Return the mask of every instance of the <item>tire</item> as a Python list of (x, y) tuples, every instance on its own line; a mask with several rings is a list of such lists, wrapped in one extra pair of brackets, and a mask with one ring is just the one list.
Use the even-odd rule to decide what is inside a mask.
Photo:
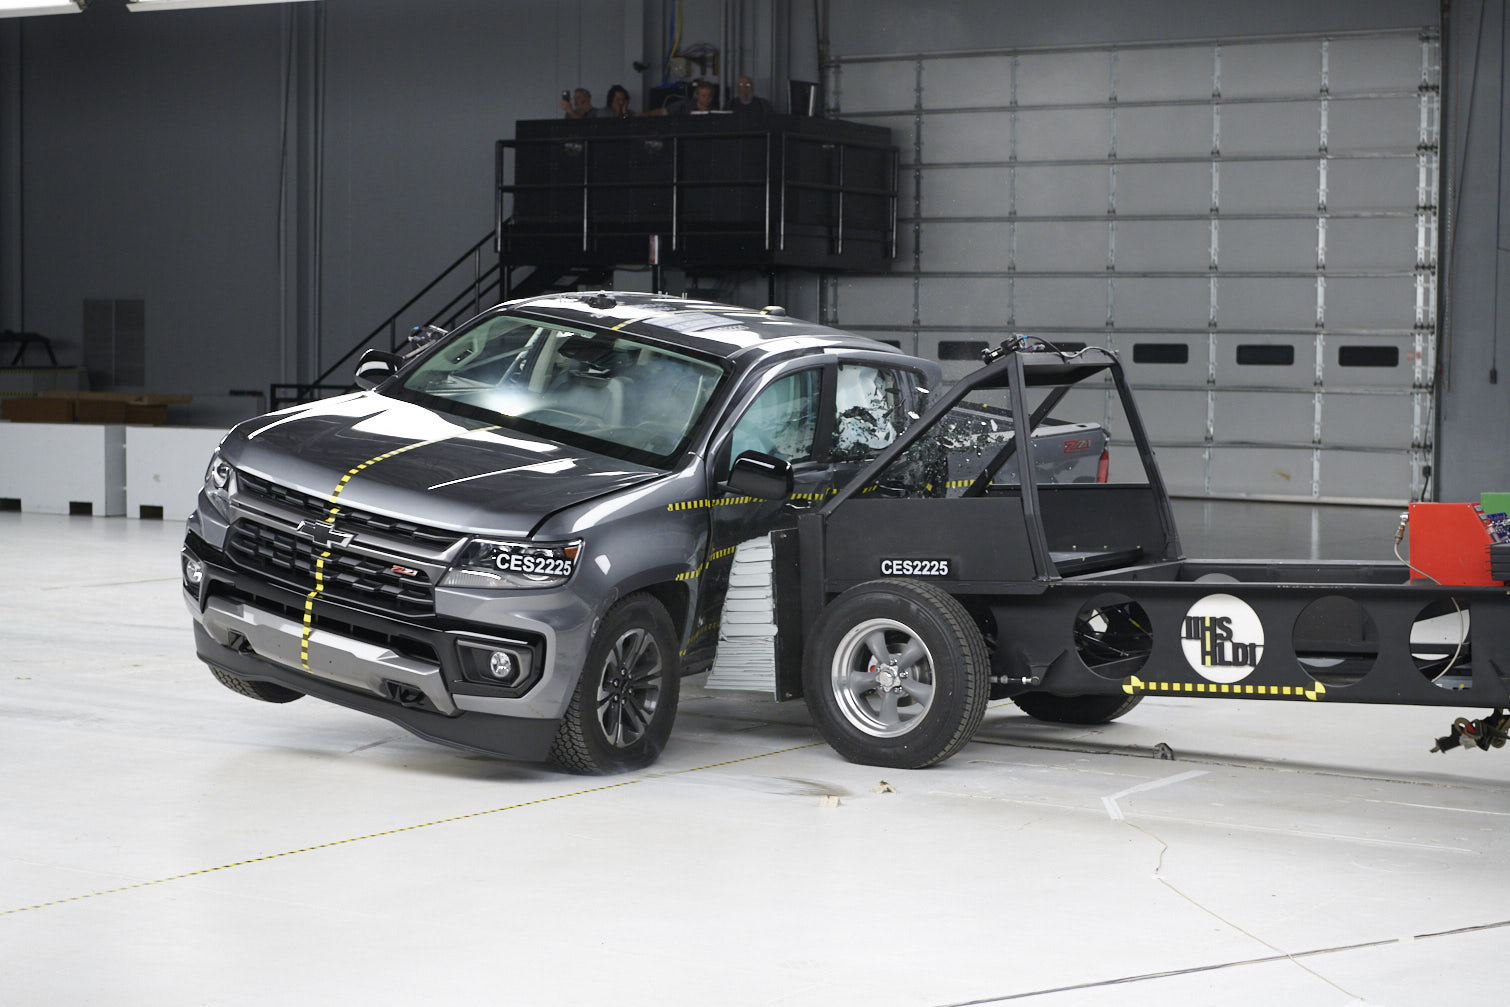
[(1022, 711), (1035, 719), (1049, 722), (1090, 725), (1111, 722), (1133, 709), (1142, 699), (1143, 695), (1089, 695), (1063, 696), (1042, 692), (1028, 692), (1013, 697), (1013, 701)]
[(610, 608), (591, 644), (585, 664), (550, 751), (552, 761), (569, 772), (584, 774), (610, 774), (642, 768), (656, 761), (670, 735), (678, 703), (680, 671), (676, 634), (664, 607), (649, 594), (635, 594)]
[(989, 655), (979, 630), (959, 601), (933, 585), (907, 580), (878, 580), (855, 586), (830, 603), (817, 620), (806, 652), (803, 672), (805, 701), (823, 737), (841, 756), (853, 762), (890, 768), (923, 768), (946, 760), (970, 740), (984, 716), (989, 690)]
[(283, 704), (302, 698), (305, 694), (274, 683), (243, 679), (217, 668), (211, 666), (210, 670), (215, 679), (232, 691), (250, 698), (265, 702)]

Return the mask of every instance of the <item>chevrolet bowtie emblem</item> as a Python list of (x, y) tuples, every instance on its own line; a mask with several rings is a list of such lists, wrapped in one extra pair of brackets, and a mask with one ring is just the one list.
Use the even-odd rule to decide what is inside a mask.
[(354, 538), (354, 534), (337, 531), (330, 523), (306, 520), (300, 522), (296, 529), (296, 533), (313, 541), (316, 545), (326, 549), (348, 546)]

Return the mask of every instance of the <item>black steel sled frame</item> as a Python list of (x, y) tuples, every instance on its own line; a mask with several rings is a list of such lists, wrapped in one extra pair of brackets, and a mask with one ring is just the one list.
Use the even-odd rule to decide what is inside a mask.
[[(797, 533), (777, 536), (779, 640), (803, 640), (825, 606), (844, 591), (901, 570), (935, 573), (920, 577), (954, 597), (973, 616), (989, 648), (992, 698), (1039, 692), (1059, 696), (1172, 695), (1221, 699), (1494, 707), (1510, 706), (1510, 589), (1439, 585), (1417, 578), (1401, 563), (1184, 559), (1166, 491), (1120, 362), (1107, 350), (1092, 348), (1070, 353), (1013, 339), (988, 355), (987, 364), (961, 380), (818, 511), (799, 518)], [(988, 472), (959, 497), (925, 496), (889, 497), (873, 480), (957, 405), (979, 389), (1008, 389), (1016, 444), (1032, 443), (1028, 388), (1065, 387), (1109, 374), (1147, 477), (1146, 484), (1039, 485), (1032, 465), (1020, 465), (1020, 485), (992, 485)], [(778, 696), (800, 695), (800, 656), (789, 642), (778, 649)]]

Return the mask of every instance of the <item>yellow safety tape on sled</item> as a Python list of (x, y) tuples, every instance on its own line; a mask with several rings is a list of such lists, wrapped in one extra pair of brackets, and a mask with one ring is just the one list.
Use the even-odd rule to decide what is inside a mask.
[(1308, 699), (1314, 701), (1325, 698), (1326, 689), (1323, 683), (1317, 681), (1309, 688), (1302, 686), (1275, 686), (1205, 682), (1145, 682), (1134, 675), (1123, 681), (1122, 690), (1130, 696), (1140, 690), (1152, 693), (1197, 693), (1239, 696), (1272, 696)]

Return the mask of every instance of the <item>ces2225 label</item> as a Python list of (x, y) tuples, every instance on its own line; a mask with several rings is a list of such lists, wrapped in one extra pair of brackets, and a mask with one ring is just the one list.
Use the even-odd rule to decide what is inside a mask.
[(885, 558), (880, 561), (880, 572), (882, 576), (925, 577), (948, 577), (951, 573), (951, 564), (949, 559), (915, 559)]

